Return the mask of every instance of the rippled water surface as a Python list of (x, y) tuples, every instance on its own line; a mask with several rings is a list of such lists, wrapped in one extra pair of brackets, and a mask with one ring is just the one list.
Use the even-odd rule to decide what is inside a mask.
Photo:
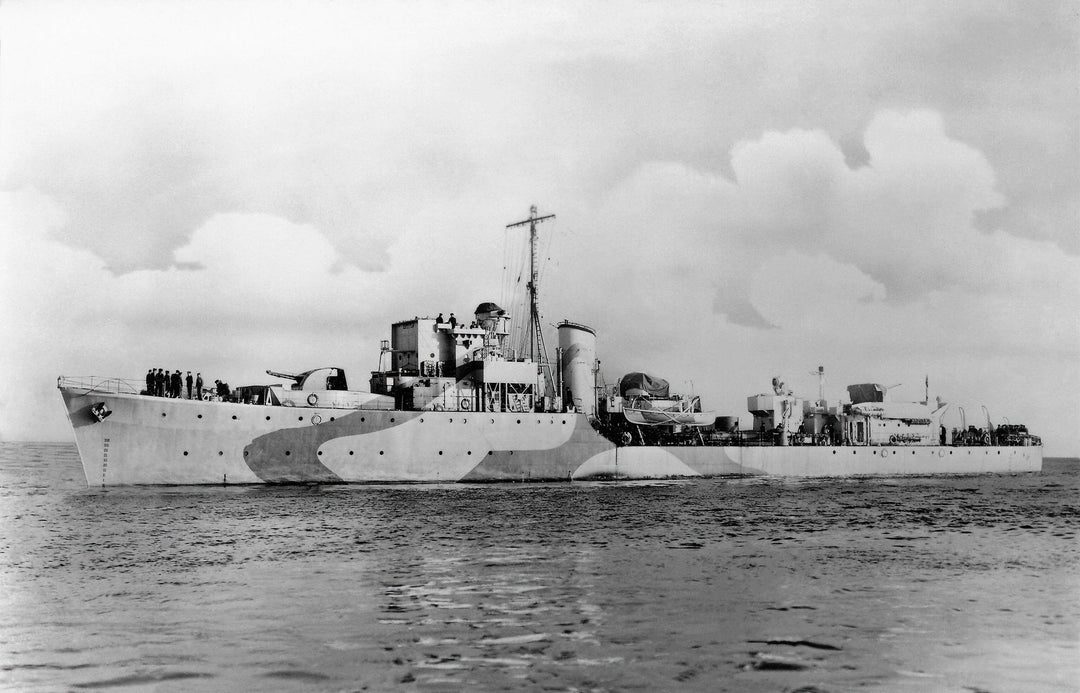
[(791, 481), (722, 479), (657, 483), (418, 486), (352, 486), (87, 489), (72, 445), (3, 444), (0, 458), (0, 685), (13, 690), (352, 690), (785, 691), (1070, 691), (1080, 689), (1080, 468), (1050, 463), (1041, 475)]

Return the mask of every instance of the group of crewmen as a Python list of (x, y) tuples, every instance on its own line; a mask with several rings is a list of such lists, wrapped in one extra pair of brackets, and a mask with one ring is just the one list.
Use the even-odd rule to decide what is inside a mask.
[[(448, 319), (444, 319), (442, 311), (440, 312), (435, 320), (439, 324), (449, 324), (453, 330), (459, 324), (455, 314), (451, 312)], [(469, 328), (478, 328), (478, 324), (475, 320), (470, 323)]]
[[(169, 373), (160, 368), (156, 369), (151, 368), (146, 375), (146, 394), (162, 397), (192, 399), (194, 394), (195, 398), (200, 398), (203, 387), (203, 380), (199, 372), (194, 379), (191, 372), (187, 372), (186, 377), (182, 377), (180, 369)], [(184, 385), (186, 385), (186, 398), (184, 391)]]

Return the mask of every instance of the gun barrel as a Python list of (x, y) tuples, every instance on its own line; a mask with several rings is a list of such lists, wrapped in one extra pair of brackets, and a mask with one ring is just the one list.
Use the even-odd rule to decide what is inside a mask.
[(271, 376), (286, 379), (292, 380), (299, 383), (303, 377), (303, 375), (297, 375), (266, 370), (266, 373)]

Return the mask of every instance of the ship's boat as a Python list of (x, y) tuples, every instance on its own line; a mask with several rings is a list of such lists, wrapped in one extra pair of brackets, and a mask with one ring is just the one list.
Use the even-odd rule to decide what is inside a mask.
[(715, 412), (694, 411), (694, 403), (683, 400), (656, 403), (651, 400), (641, 398), (624, 405), (622, 411), (628, 422), (634, 425), (655, 426), (713, 426), (717, 417)]
[(638, 426), (712, 426), (716, 421), (716, 412), (702, 412), (699, 397), (671, 396), (668, 381), (642, 372), (632, 372), (623, 376), (619, 381), (617, 388), (622, 399), (617, 407), (628, 423)]
[[(528, 293), (527, 346), (513, 344), (511, 313), (490, 301), (479, 303), (467, 323), (452, 317), (416, 317), (392, 324), (364, 389), (357, 388), (341, 367), (328, 366), (299, 372), (268, 370), (267, 375), (280, 381), (230, 387), (223, 383), (192, 398), (167, 396), (148, 378), (145, 383), (113, 378), (61, 378), (57, 379), (89, 485), (148, 484), (545, 481), (585, 479), (632, 479), (736, 475), (831, 476), (1039, 471), (1042, 458), (1041, 441), (1021, 424), (960, 428), (949, 435), (941, 424), (944, 406), (890, 400), (887, 387), (874, 384), (849, 387), (850, 402), (826, 402), (822, 385), (818, 400), (803, 399), (774, 377), (772, 392), (748, 397), (752, 426), (740, 429), (738, 417), (704, 410), (699, 396), (672, 394), (667, 381), (641, 372), (626, 374), (613, 388), (604, 384), (596, 354), (596, 332), (586, 324), (559, 322), (557, 360), (548, 362), (536, 305), (538, 272), (531, 265), (523, 283)], [(508, 228), (527, 226), (534, 243), (537, 225), (553, 216), (537, 216), (534, 206), (529, 218)]]

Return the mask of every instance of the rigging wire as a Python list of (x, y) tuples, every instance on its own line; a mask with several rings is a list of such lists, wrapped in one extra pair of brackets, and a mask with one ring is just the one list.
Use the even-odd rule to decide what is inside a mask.
[(546, 271), (551, 258), (551, 248), (558, 229), (558, 220), (555, 218), (550, 226), (551, 230), (547, 235), (547, 242), (546, 247), (542, 255), (541, 265), (538, 274), (538, 285), (544, 286), (544, 279), (546, 275)]
[[(529, 246), (529, 233), (517, 233), (512, 236), (508, 235), (504, 237), (503, 268), (503, 279), (500, 298), (501, 304), (511, 317), (511, 332), (508, 340), (514, 351), (514, 358), (522, 358), (529, 353), (530, 343), (538, 337), (532, 333), (536, 327), (531, 321), (529, 312), (530, 300), (529, 283), (533, 280), (529, 273), (532, 250)], [(543, 250), (536, 256), (536, 292), (545, 286), (544, 282), (551, 259), (551, 252), (557, 228), (550, 230), (542, 240)], [(548, 355), (542, 354), (538, 357), (546, 361)], [(538, 318), (543, 319), (542, 311)]]
[(504, 273), (500, 305), (508, 312), (511, 318), (511, 333), (508, 340), (518, 357), (524, 352), (524, 343), (527, 338), (527, 275), (529, 255), (528, 239), (527, 235), (508, 230), (504, 240)]

